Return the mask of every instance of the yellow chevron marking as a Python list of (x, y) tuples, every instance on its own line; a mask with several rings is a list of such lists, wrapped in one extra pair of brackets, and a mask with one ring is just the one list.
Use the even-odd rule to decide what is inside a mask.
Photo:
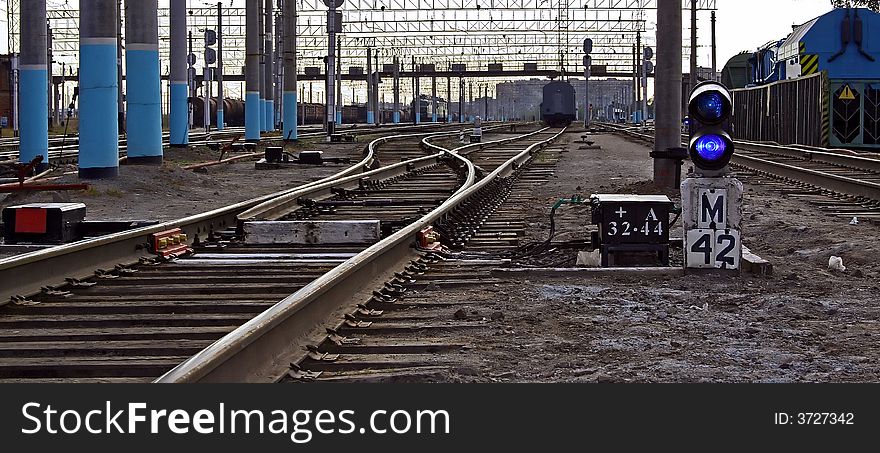
[(801, 57), (801, 75), (805, 76), (814, 74), (818, 71), (819, 63), (818, 55), (805, 55)]

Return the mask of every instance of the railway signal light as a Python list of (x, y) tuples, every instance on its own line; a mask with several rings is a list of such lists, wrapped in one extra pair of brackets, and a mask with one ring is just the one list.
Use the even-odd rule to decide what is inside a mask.
[(735, 150), (734, 144), (729, 133), (729, 122), (732, 111), (732, 99), (729, 91), (722, 84), (712, 81), (707, 81), (696, 86), (691, 94), (688, 106), (689, 115), (688, 120), (690, 135), (689, 153), (691, 159), (696, 167), (707, 172), (721, 172), (726, 168)]

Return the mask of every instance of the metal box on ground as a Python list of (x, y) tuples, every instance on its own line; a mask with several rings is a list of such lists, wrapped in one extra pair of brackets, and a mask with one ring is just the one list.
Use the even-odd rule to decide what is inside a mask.
[(273, 163), (281, 162), (283, 154), (283, 147), (266, 147), (264, 153), (265, 160), (268, 162)]
[(321, 165), (323, 164), (323, 151), (301, 151), (298, 157), (298, 161), (300, 164)]
[(86, 216), (86, 206), (81, 203), (35, 203), (4, 208), (2, 214), (4, 226), (4, 240), (7, 244), (30, 243), (63, 243), (80, 239), (79, 226)]
[(593, 245), (600, 253), (602, 267), (625, 265), (642, 266), (659, 264), (665, 266), (669, 266), (669, 214), (673, 207), (672, 201), (666, 195), (638, 195), (599, 194), (591, 196), (592, 222), (599, 227), (598, 234), (594, 234)]

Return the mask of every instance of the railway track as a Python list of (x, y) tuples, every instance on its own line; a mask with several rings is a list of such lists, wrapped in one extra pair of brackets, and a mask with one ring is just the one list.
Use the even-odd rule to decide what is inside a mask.
[[(358, 135), (368, 135), (378, 133), (402, 132), (418, 130), (423, 130), (427, 127), (439, 129), (460, 126), (459, 124), (432, 123), (427, 123), (420, 125), (393, 125), (389, 124), (376, 127), (364, 125), (342, 125), (337, 132)], [(190, 131), (189, 146), (206, 146), (213, 143), (229, 142), (238, 137), (243, 144), (244, 127), (227, 128), (222, 131)], [(49, 154), (50, 163), (75, 163), (77, 159), (78, 147), (78, 139), (75, 135), (64, 139), (54, 137), (50, 139)], [(18, 139), (6, 139), (0, 146), (0, 166), (11, 165), (18, 162)], [(304, 139), (320, 137), (325, 135), (320, 126), (306, 126), (298, 135), (298, 139)], [(121, 135), (119, 142), (120, 152), (120, 158), (124, 158), (126, 154), (127, 140)], [(262, 142), (267, 143), (284, 140), (280, 135), (262, 136)], [(166, 131), (163, 135), (163, 144), (168, 147), (169, 135)]]
[[(229, 333), (277, 308), (279, 299), (313, 285), (357, 257), (370, 244), (321, 246), (249, 245), (243, 242), (237, 220), (255, 218), (382, 219), (385, 241), (403, 234), (425, 214), (449, 202), (449, 196), (471, 186), (477, 173), (467, 159), (429, 142), (445, 135), (421, 133), (379, 139), (371, 143), (366, 158), (356, 166), (325, 180), (200, 216), (145, 229), (0, 261), (0, 282), (5, 283), (2, 298), (23, 293), (0, 311), (0, 381), (142, 382), (154, 379)], [(140, 259), (139, 264), (113, 265), (133, 262), (145, 255), (144, 241), (151, 233), (179, 226), (194, 240), (195, 255), (170, 261)], [(486, 154), (485, 165), (515, 151), (497, 142), (497, 148), (482, 146), (463, 147), (460, 151)], [(104, 267), (89, 278), (72, 278), (65, 284), (51, 283), (61, 275), (80, 275)], [(543, 141), (548, 134), (535, 133), (521, 139)], [(402, 162), (371, 170), (379, 159), (383, 162)], [(21, 279), (39, 268), (44, 277)], [(427, 155), (419, 149), (419, 140), (433, 152)], [(504, 143), (520, 137), (503, 138)]]
[[(735, 141), (737, 151), (731, 160), (731, 166), (741, 175), (779, 190), (789, 196), (803, 199), (829, 215), (851, 218), (855, 217), (880, 225), (880, 159), (854, 153), (846, 150), (829, 150), (767, 144), (742, 141)], [(606, 124), (602, 126), (612, 131), (643, 142), (654, 142), (650, 131), (643, 132), (617, 125)]]
[[(456, 243), (474, 238), (480, 222), (487, 219), (493, 213), (493, 207), (505, 197), (511, 184), (531, 160), (534, 155), (560, 135), (563, 131), (543, 131), (543, 136), (509, 149), (508, 158), (494, 169), (483, 169), (487, 174), (478, 179), (476, 168), (467, 160), (468, 175), (461, 187), (436, 209), (363, 251), (312, 282), (162, 376), (157, 382), (205, 382), (230, 381), (271, 382), (309, 372), (298, 365), (304, 350), (323, 361), (329, 357), (324, 351), (311, 347), (327, 334), (324, 329), (335, 324), (334, 319), (341, 319), (343, 323), (364, 326), (368, 323), (357, 315), (374, 316), (379, 313), (364, 304), (373, 299), (389, 302), (395, 295), (406, 292), (405, 284), (412, 282), (412, 274), (425, 270), (425, 252), (413, 248), (413, 237), (425, 227), (434, 225), (446, 240)], [(271, 202), (257, 209), (262, 215), (271, 219), (283, 214), (283, 207)], [(481, 155), (482, 159), (499, 162), (500, 155)], [(415, 352), (422, 346), (411, 346)]]

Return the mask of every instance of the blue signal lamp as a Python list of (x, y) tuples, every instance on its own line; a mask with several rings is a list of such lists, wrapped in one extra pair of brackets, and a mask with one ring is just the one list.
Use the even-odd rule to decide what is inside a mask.
[(735, 146), (729, 132), (730, 117), (732, 112), (732, 98), (730, 92), (722, 84), (712, 81), (708, 81), (697, 85), (691, 94), (688, 106), (688, 128), (690, 132), (689, 155), (695, 166), (707, 176), (724, 172), (735, 150)]

